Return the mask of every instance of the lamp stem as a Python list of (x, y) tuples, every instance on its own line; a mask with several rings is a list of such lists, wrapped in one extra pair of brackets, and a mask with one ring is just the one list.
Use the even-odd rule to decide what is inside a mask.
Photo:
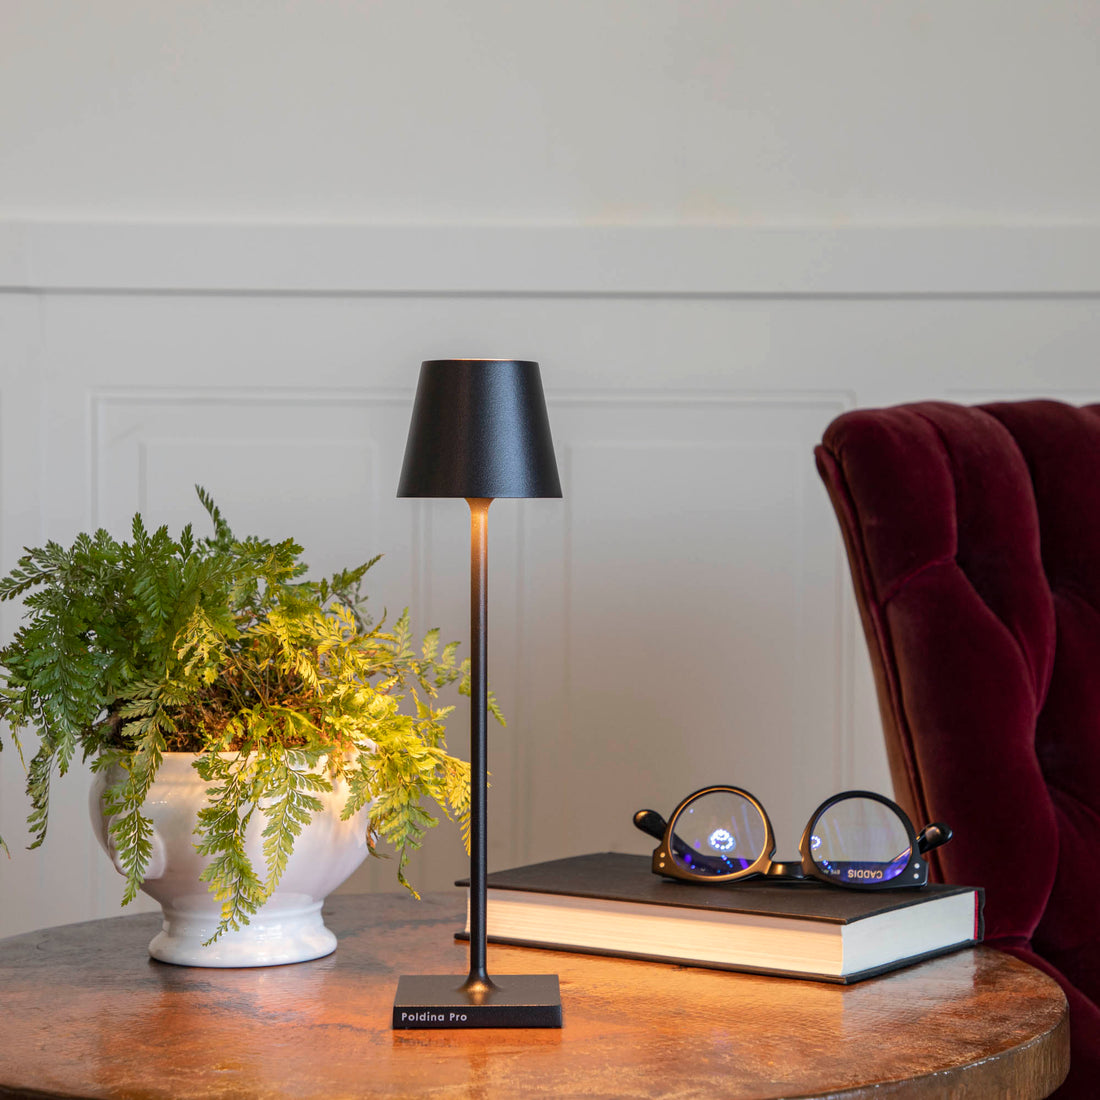
[(497, 987), (488, 976), (486, 962), (487, 925), (486, 920), (487, 894), (487, 799), (488, 781), (487, 752), (487, 659), (488, 605), (487, 533), (488, 513), (492, 498), (467, 498), (471, 516), (471, 665), (470, 692), (471, 711), (470, 902), (470, 973), (462, 988), (469, 993), (485, 994)]

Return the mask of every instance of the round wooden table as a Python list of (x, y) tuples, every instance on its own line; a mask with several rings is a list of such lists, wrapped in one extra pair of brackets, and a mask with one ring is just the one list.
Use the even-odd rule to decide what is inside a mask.
[(270, 968), (227, 970), (179, 968), (149, 960), (145, 947), (160, 925), (157, 915), (127, 916), (43, 930), (0, 941), (0, 1097), (230, 1098), (473, 1097), (484, 1100), (553, 1096), (596, 1098), (844, 1097), (1041, 1097), (1058, 1086), (1069, 1066), (1066, 1000), (1056, 982), (1011, 957), (987, 948), (970, 949), (850, 986), (846, 986), (490, 945), (490, 973), (559, 973), (564, 1015), (562, 1030), (392, 1031), (390, 1015), (399, 974), (466, 972), (467, 948), (454, 940), (463, 900), (454, 894), (417, 901), (398, 895), (337, 896), (326, 907), (326, 920), (341, 941), (337, 953), (315, 962)]

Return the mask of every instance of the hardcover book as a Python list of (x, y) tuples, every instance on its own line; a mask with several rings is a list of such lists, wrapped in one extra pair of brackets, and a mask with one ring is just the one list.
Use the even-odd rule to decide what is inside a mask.
[(975, 887), (929, 884), (923, 887), (868, 891), (848, 890), (813, 881), (747, 880), (739, 883), (711, 885), (669, 881), (651, 873), (649, 856), (597, 852), (488, 874), (487, 929), (490, 942), (619, 956), (843, 983), (850, 983), (982, 941), (984, 891)]

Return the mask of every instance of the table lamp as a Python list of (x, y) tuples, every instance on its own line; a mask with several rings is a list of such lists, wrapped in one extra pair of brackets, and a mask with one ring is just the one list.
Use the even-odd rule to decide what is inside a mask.
[(463, 497), (469, 502), (471, 523), (471, 763), (469, 975), (416, 975), (400, 977), (394, 1004), (393, 1028), (562, 1027), (559, 984), (557, 975), (507, 975), (490, 978), (486, 967), (487, 761), (487, 526), (489, 506), (495, 498), (562, 497), (538, 364), (531, 361), (470, 359), (429, 360), (422, 363), (397, 495), (401, 497)]

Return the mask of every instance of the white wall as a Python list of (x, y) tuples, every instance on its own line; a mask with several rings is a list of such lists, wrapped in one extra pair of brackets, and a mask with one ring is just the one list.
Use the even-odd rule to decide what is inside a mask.
[[(696, 784), (739, 781), (772, 806), (783, 851), (792, 852), (806, 812), (840, 786), (888, 787), (873, 692), (834, 519), (812, 466), (812, 445), (843, 408), (933, 396), (965, 401), (1032, 393), (1100, 401), (1100, 158), (1094, 138), (1100, 91), (1100, 4), (1004, 2), (510, 3), (0, 2), (0, 569), (10, 569), (23, 546), (104, 524), (121, 533), (134, 509), (174, 525), (199, 516), (189, 486), (204, 482), (239, 529), (299, 537), (319, 571), (384, 551), (375, 600), (460, 638), (466, 629), (466, 520), (461, 503), (416, 504), (393, 497), (418, 361), (442, 355), (516, 355), (541, 360), (566, 495), (562, 502), (498, 502), (492, 511), (491, 679), (512, 722), (492, 738), (492, 866), (601, 848), (648, 850), (628, 819), (641, 804), (666, 810)], [(117, 911), (118, 886), (86, 832), (83, 774), (58, 783), (50, 840), (38, 853), (19, 847), (24, 806), (18, 756), (0, 755), (0, 828), (14, 854), (0, 863), (0, 934)], [(440, 829), (413, 871), (419, 885), (442, 888), (463, 870), (455, 836)], [(392, 889), (391, 869), (372, 865), (349, 888)], [(17, 614), (5, 604), (0, 629), (10, 637)]]
[(1099, 7), (1094, 0), (814, 0), (555, 0), (357, 0), (96, 0), (5, 0), (0, 7), (0, 211), (11, 216), (167, 219), (454, 222), (846, 224), (1088, 221), (1100, 214), (1100, 156), (1095, 139)]

